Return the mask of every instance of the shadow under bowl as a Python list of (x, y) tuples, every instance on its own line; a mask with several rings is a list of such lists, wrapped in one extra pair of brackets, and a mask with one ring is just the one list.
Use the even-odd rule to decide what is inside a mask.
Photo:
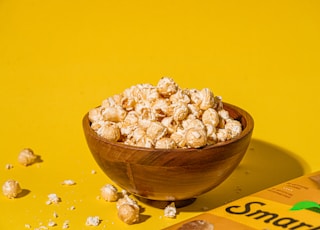
[(83, 119), (83, 129), (88, 146), (96, 162), (109, 178), (116, 184), (141, 200), (153, 206), (161, 208), (174, 201), (177, 207), (187, 205), (191, 203), (199, 196), (211, 190), (223, 182), (234, 170), (239, 164), (245, 154), (251, 139), (254, 123), (253, 119), (249, 113), (238, 107), (224, 102), (224, 109), (228, 111), (231, 117), (241, 122), (243, 129), (242, 133), (234, 139), (197, 149), (193, 148), (182, 149), (160, 149), (139, 147), (127, 145), (119, 142), (111, 142), (98, 135), (90, 126), (90, 122), (88, 116), (88, 112)]

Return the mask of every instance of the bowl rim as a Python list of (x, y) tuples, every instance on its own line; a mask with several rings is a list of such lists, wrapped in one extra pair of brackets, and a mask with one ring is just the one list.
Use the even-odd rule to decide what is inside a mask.
[[(84, 130), (86, 130), (89, 132), (87, 134), (104, 143), (110, 145), (122, 148), (131, 149), (135, 151), (147, 151), (154, 152), (158, 150), (162, 152), (182, 152), (186, 153), (187, 152), (191, 152), (205, 150), (213, 148), (223, 147), (236, 142), (249, 135), (252, 133), (254, 126), (254, 120), (252, 116), (245, 110), (239, 107), (229, 103), (223, 101), (223, 106), (227, 111), (231, 110), (235, 111), (239, 114), (238, 117), (232, 117), (237, 120), (244, 118), (245, 126), (240, 135), (227, 141), (219, 142), (215, 144), (207, 145), (203, 147), (197, 148), (176, 148), (172, 149), (156, 148), (152, 148), (136, 146), (125, 144), (122, 142), (117, 142), (109, 141), (104, 138), (100, 136), (91, 128), (90, 123), (89, 117), (89, 112), (86, 113), (83, 118), (83, 124)], [(242, 126), (244, 124), (241, 122)]]

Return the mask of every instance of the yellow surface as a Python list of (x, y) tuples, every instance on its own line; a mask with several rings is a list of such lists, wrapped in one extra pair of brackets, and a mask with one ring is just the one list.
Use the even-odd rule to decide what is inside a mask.
[[(61, 229), (63, 221), (70, 220), (69, 229), (159, 229), (173, 224), (234, 199), (302, 174), (320, 169), (319, 145), (320, 83), (319, 55), (320, 51), (320, 2), (316, 0), (298, 1), (287, 0), (263, 1), (94, 1), (42, 1), (38, 0), (24, 1), (0, 0), (0, 89), (1, 111), (0, 184), (10, 178), (18, 180), (24, 190), (20, 198), (12, 200), (0, 195), (0, 229), (25, 229), (25, 224), (30, 224), (33, 230), (53, 219), (58, 225), (51, 229)], [(144, 210), (141, 223), (129, 226), (117, 220), (115, 203), (108, 203), (97, 199), (100, 187), (111, 182), (98, 167), (87, 148), (81, 126), (82, 116), (108, 96), (121, 92), (129, 86), (140, 83), (156, 83), (163, 76), (171, 76), (182, 88), (198, 88), (209, 87), (217, 95), (223, 96), (223, 100), (246, 109), (255, 118), (255, 128), (252, 141), (245, 158), (232, 175), (218, 188), (198, 198), (195, 203), (179, 210), (176, 219), (163, 218), (163, 211), (140, 203)], [(18, 151), (29, 146), (43, 161), (28, 167), (17, 164)], [(98, 227), (85, 227), (87, 216), (98, 216), (103, 220)], [(45, 205), (49, 193), (55, 193), (62, 199), (58, 205)], [(61, 181), (71, 179), (78, 183), (73, 186), (62, 186)], [(11, 164), (15, 167), (7, 171), (5, 164)], [(58, 218), (53, 218), (53, 212), (57, 212)]]

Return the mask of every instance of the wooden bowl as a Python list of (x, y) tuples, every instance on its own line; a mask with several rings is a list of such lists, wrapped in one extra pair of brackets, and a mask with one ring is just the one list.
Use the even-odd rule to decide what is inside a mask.
[(99, 136), (90, 126), (90, 122), (87, 113), (83, 119), (83, 126), (84, 132), (88, 146), (95, 160), (108, 177), (116, 184), (130, 193), (135, 195), (142, 200), (159, 207), (165, 205), (169, 202), (175, 201), (176, 206), (183, 206), (189, 204), (198, 196), (211, 190), (220, 184), (231, 174), (241, 161), (246, 152), (248, 146), (250, 142), (254, 124), (252, 117), (247, 112), (240, 108), (224, 102), (224, 109), (228, 111), (231, 117), (241, 122), (243, 129), (241, 135), (234, 139), (197, 149), (159, 149), (139, 147), (132, 146), (117, 142), (110, 142)]

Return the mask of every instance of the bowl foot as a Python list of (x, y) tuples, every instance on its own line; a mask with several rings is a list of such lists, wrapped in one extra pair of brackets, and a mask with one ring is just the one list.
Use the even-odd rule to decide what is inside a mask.
[(142, 202), (148, 205), (156, 208), (163, 209), (167, 206), (173, 202), (175, 203), (175, 207), (178, 208), (184, 207), (189, 205), (193, 203), (196, 199), (197, 198), (192, 198), (184, 200), (169, 201), (153, 200), (137, 196), (136, 197), (137, 199)]

